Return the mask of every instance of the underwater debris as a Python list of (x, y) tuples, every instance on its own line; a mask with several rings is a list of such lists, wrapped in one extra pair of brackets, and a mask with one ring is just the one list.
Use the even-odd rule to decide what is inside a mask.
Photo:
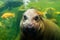
[(0, 17), (4, 18), (15, 17), (15, 14), (7, 12), (8, 13), (5, 13)]

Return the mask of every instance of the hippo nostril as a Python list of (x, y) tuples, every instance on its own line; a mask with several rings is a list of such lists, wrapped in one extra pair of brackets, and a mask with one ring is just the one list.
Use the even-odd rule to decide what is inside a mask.
[(33, 28), (33, 26), (29, 24), (28, 26), (27, 24), (27, 28)]

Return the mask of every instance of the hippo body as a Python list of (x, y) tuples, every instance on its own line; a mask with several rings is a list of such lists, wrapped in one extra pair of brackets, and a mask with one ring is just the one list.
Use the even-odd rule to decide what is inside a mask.
[[(20, 35), (20, 40), (60, 40), (60, 28), (54, 23), (51, 21), (47, 19), (44, 19), (40, 14), (37, 13), (37, 11), (35, 9), (29, 9), (23, 14), (24, 17), (23, 16), (21, 22), (20, 22), (20, 29), (22, 30), (20, 31), (21, 35)], [(37, 16), (39, 16), (37, 17)], [(27, 17), (26, 16), (27, 16)], [(25, 18), (25, 19), (24, 19)]]

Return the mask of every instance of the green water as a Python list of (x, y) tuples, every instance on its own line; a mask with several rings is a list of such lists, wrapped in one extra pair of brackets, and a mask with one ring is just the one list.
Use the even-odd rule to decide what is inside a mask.
[[(20, 37), (19, 35), (20, 35), (20, 26), (19, 25), (22, 15), (26, 9), (27, 10), (29, 8), (33, 7), (34, 8), (38, 9), (39, 11), (42, 11), (42, 12), (46, 11), (48, 13), (45, 15), (47, 19), (54, 19), (56, 20), (55, 23), (60, 27), (60, 13), (59, 12), (60, 12), (60, 9), (59, 9), (60, 8), (60, 1), (39, 1), (38, 3), (33, 2), (29, 3), (29, 5), (27, 5), (27, 8), (24, 8), (23, 3), (19, 1), (10, 1), (10, 2), (4, 2), (4, 0), (0, 2), (0, 40), (19, 40)], [(2, 15), (4, 15), (5, 13), (12, 13), (16, 15), (14, 17), (6, 17), (6, 18), (2, 18)], [(47, 8), (49, 8), (48, 10), (46, 11)], [(58, 15), (57, 12), (59, 13)], [(51, 8), (53, 8), (52, 10)], [(55, 9), (55, 10), (54, 10)]]

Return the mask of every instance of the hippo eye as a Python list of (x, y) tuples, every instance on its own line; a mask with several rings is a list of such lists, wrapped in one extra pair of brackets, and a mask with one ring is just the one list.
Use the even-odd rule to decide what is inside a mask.
[(27, 20), (27, 16), (25, 14), (24, 16), (24, 20)]
[(35, 16), (34, 19), (36, 21), (40, 20), (39, 19), (39, 16)]

